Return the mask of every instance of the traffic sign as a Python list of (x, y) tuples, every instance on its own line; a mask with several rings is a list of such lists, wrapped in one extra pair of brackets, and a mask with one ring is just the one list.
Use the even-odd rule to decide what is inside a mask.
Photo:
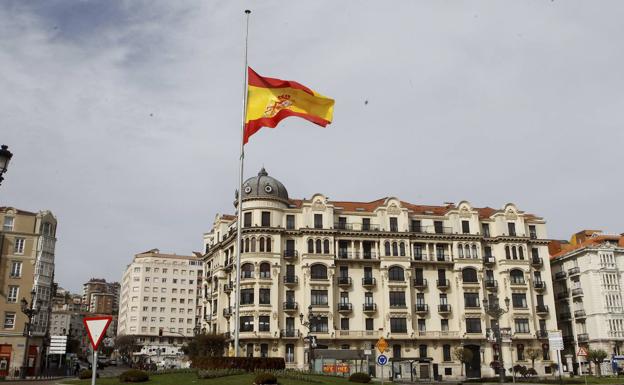
[(48, 354), (64, 354), (66, 353), (67, 341), (67, 336), (50, 336), (50, 344), (48, 352)]
[(577, 354), (577, 356), (582, 357), (587, 357), (588, 355), (587, 349), (581, 346), (578, 351)]
[(103, 339), (106, 331), (108, 327), (112, 321), (112, 316), (101, 316), (99, 317), (92, 317), (84, 318), (83, 322), (87, 330), (90, 341), (92, 346), (95, 351)]
[(549, 343), (550, 347), (554, 350), (562, 350), (564, 349), (564, 345), (562, 336), (562, 332), (560, 330), (557, 330), (553, 331), (548, 331), (548, 335)]
[(382, 354), (377, 357), (377, 363), (382, 366), (386, 365), (388, 362), (388, 357), (385, 355)]
[(380, 337), (375, 345), (375, 346), (382, 355), (386, 351), (388, 347), (388, 343), (386, 341), (383, 337)]

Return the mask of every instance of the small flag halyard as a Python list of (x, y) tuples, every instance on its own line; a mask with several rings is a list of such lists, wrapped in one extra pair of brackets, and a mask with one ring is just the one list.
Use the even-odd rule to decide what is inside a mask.
[(323, 127), (332, 122), (334, 100), (324, 96), (296, 82), (271, 78), (261, 77), (248, 66), (248, 83), (247, 106), (243, 142), (247, 143), (250, 136), (257, 132), (262, 127), (274, 128), (283, 119), (290, 116), (296, 116), (307, 120)]

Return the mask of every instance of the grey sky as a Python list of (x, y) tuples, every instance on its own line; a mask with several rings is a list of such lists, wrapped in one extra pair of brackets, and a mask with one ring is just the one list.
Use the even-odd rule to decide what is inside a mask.
[(201, 249), (201, 238), (218, 212), (231, 212), (236, 185), (242, 82), (243, 9), (252, 7), (249, 65), (262, 75), (295, 80), (336, 99), (334, 124), (325, 129), (291, 118), (274, 130), (264, 129), (247, 146), (247, 177), (263, 166), (286, 185), (292, 197), (309, 197), (317, 191), (340, 200), (371, 200), (390, 195), (415, 203), (434, 204), (465, 199), (474, 205), (500, 207), (508, 201), (547, 219), (551, 237), (564, 238), (584, 227), (624, 232), (622, 224), (624, 88), (624, 3), (616, 1), (489, 1), (453, 2), (429, 1), (200, 2), (168, 1), (4, 1), (0, 3), (0, 142), (8, 144), (15, 157), (0, 189), (0, 204), (32, 210), (51, 209), (59, 218), (56, 277), (61, 286), (75, 290), (93, 275), (117, 281), (134, 254), (155, 247), (168, 252), (186, 253)]

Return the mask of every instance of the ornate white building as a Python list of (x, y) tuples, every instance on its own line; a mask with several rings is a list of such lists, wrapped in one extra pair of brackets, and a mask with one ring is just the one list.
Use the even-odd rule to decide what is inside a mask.
[[(550, 273), (545, 222), (540, 218), (520, 211), (511, 203), (500, 209), (474, 208), (467, 202), (437, 206), (416, 205), (391, 197), (369, 202), (332, 201), (322, 194), (315, 194), (309, 199), (290, 199), (285, 186), (262, 170), (244, 183), (240, 315), (240, 344), (245, 355), (285, 357), (288, 367), (308, 368), (309, 344), (306, 335), (316, 336), (315, 353), (323, 348), (324, 360), (315, 354), (314, 367), (320, 371), (323, 361), (335, 353), (330, 349), (347, 349), (363, 353), (382, 336), (388, 340), (394, 376), (406, 376), (456, 378), (463, 372), (471, 377), (495, 375), (489, 364), (495, 359), (492, 342), (485, 338), (493, 320), (483, 312), (482, 298), (504, 306), (504, 298), (510, 298), (510, 311), (500, 319), (501, 328), (511, 328), (512, 339), (502, 345), (505, 368), (515, 364), (532, 365), (526, 353), (530, 347), (541, 352), (535, 364), (538, 374), (545, 374), (553, 356), (547, 343), (547, 331), (556, 328)], [(207, 330), (233, 337), (235, 300), (236, 216), (217, 215), (211, 231), (204, 235), (205, 265), (203, 325)], [(473, 351), (473, 360), (463, 369), (453, 353), (458, 346)], [(379, 375), (372, 352), (369, 371)]]

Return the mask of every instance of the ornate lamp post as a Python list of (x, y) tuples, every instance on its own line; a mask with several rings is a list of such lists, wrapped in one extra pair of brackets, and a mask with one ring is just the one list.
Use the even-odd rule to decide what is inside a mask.
[(509, 306), (510, 300), (507, 296), (504, 301), (506, 309), (502, 309), (499, 305), (497, 300), (494, 304), (490, 304), (486, 296), (483, 300), (484, 309), (487, 315), (496, 320), (496, 328), (493, 328), (495, 335), (499, 351), (499, 363), (500, 365), (498, 369), (500, 378), (499, 379), (500, 383), (504, 382), (505, 375), (505, 371), (503, 358), (502, 345), (502, 339), (499, 320), (500, 320), (501, 316), (509, 311)]
[(2, 175), (7, 171), (9, 163), (13, 155), (8, 149), (8, 145), (2, 145), (0, 148), (0, 185), (4, 179)]
[(25, 343), (25, 347), (23, 363), (22, 367), (20, 371), (20, 378), (25, 379), (28, 366), (29, 346), (29, 341), (31, 332), (32, 320), (34, 316), (38, 314), (41, 308), (41, 300), (38, 300), (36, 306), (34, 306), (35, 290), (33, 289), (30, 294), (31, 294), (31, 301), (29, 306), (28, 301), (24, 298), (20, 301), (21, 307), (21, 311), (26, 315), (28, 319), (25, 330), (24, 334), (26, 338)]
[(317, 346), (316, 345), (315, 337), (311, 333), (312, 329), (312, 325), (314, 321), (320, 321), (321, 315), (312, 313), (312, 304), (308, 308), (307, 320), (304, 320), (305, 317), (303, 313), (300, 313), (299, 317), (302, 325), (303, 326), (308, 329), (307, 338), (309, 342), (309, 361), (314, 359), (313, 349)]

